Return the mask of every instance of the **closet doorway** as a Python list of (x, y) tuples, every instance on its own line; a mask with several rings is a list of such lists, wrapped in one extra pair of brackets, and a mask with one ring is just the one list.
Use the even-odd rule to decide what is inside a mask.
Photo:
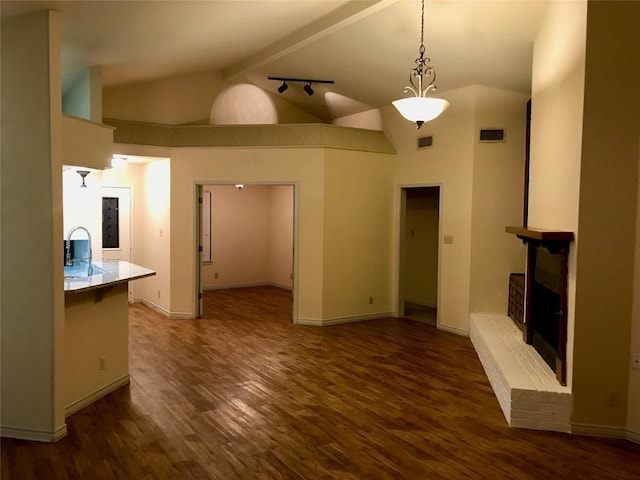
[(418, 187), (402, 187), (401, 192), (401, 206), (399, 285), (399, 316), (437, 326), (438, 325), (439, 271), (440, 194), (440, 186), (420, 186)]

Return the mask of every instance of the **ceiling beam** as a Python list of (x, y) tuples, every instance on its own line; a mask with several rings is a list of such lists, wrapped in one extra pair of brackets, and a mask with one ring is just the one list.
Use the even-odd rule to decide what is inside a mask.
[(278, 41), (222, 70), (222, 78), (226, 81), (236, 80), (248, 71), (259, 68), (269, 63), (277, 60), (312, 43), (392, 5), (400, 0), (368, 0), (364, 1), (349, 2), (333, 11), (288, 35)]

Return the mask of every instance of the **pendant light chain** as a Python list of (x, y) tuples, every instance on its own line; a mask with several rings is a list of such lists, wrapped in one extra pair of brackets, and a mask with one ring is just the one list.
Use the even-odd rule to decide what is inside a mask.
[(420, 57), (421, 61), (423, 59), (425, 51), (424, 40), (424, 0), (422, 0), (421, 19), (421, 44), (419, 49)]

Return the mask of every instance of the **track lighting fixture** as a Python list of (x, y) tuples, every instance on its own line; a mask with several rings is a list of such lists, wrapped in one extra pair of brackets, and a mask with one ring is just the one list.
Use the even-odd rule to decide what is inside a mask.
[(298, 78), (278, 77), (273, 77), (269, 76), (267, 80), (272, 80), (284, 82), (277, 88), (278, 92), (282, 94), (289, 88), (287, 82), (292, 82), (307, 83), (303, 88), (307, 95), (311, 96), (315, 93), (311, 85), (312, 83), (321, 84), (332, 84), (336, 83), (332, 80), (303, 79)]
[(308, 84), (303, 87), (304, 91), (310, 96), (312, 96), (314, 92), (311, 86), (311, 82), (308, 83)]

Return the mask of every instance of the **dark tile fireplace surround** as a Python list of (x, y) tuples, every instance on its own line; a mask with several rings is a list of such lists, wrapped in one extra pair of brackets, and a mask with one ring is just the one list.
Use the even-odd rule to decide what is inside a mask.
[(531, 344), (553, 371), (561, 385), (566, 385), (567, 300), (567, 278), (569, 246), (574, 237), (572, 232), (544, 230), (525, 227), (506, 227), (506, 232), (514, 234), (527, 245), (527, 274), (511, 274), (509, 284), (509, 301), (508, 314), (523, 332), (523, 339), (527, 344)]

